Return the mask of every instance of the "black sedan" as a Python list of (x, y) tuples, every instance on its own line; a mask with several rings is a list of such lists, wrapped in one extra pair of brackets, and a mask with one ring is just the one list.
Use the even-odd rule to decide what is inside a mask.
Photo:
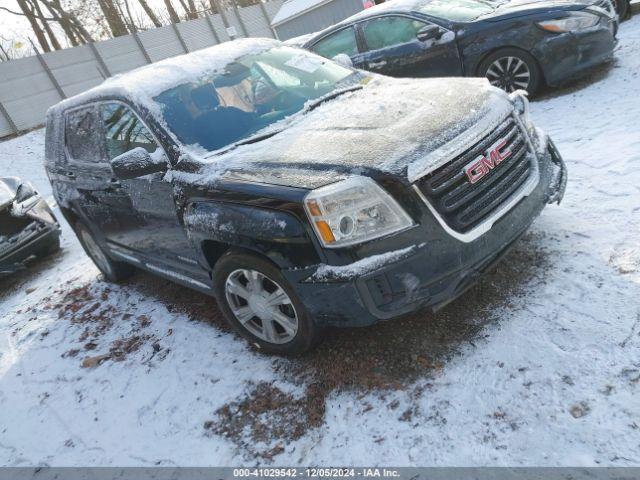
[(456, 0), (396, 0), (372, 7), (306, 39), (303, 47), (331, 59), (341, 54), (349, 56), (356, 67), (392, 76), (424, 77), (431, 76), (484, 76), (494, 85), (509, 91), (520, 89), (533, 93), (544, 83), (554, 86), (573, 78), (611, 57), (616, 42), (617, 18), (611, 1), (584, 2), (515, 0), (510, 1)]
[(59, 250), (59, 241), (60, 231), (59, 224), (45, 200), (40, 196), (28, 182), (23, 182), (15, 177), (0, 177), (0, 278), (7, 276), (25, 268), (26, 264), (31, 260)]

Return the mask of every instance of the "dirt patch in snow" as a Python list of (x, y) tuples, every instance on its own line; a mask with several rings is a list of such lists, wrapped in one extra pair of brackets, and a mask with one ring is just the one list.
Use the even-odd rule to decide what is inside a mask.
[[(457, 354), (461, 346), (472, 345), (482, 334), (484, 327), (500, 318), (499, 310), (512, 308), (510, 299), (523, 295), (538, 282), (544, 282), (544, 274), (550, 262), (547, 252), (542, 246), (541, 234), (529, 234), (516, 244), (512, 252), (464, 296), (437, 313), (421, 312), (406, 317), (364, 328), (337, 329), (327, 332), (327, 337), (317, 349), (298, 359), (275, 359), (275, 368), (285, 378), (304, 388), (304, 394), (298, 398), (282, 391), (272, 384), (259, 384), (244, 398), (228, 404), (216, 411), (213, 419), (204, 423), (207, 434), (219, 434), (231, 439), (249, 458), (258, 455), (268, 459), (280, 453), (278, 447), (303, 436), (311, 429), (319, 427), (324, 423), (327, 396), (340, 391), (379, 392), (382, 398), (393, 390), (411, 389), (416, 398), (431, 387), (429, 381), (441, 373), (447, 361)], [(418, 412), (412, 407), (396, 412), (398, 404), (391, 401), (386, 408), (401, 421), (410, 422)], [(364, 411), (373, 407), (363, 403)], [(262, 450), (255, 445), (263, 445)]]

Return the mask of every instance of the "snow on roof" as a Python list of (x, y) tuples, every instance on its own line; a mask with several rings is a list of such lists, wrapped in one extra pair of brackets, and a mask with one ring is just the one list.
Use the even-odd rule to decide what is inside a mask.
[(283, 4), (274, 17), (271, 23), (274, 27), (281, 24), (290, 19), (300, 15), (305, 12), (319, 7), (325, 4), (330, 3), (335, 0), (286, 0)]
[(237, 58), (250, 54), (260, 52), (281, 44), (275, 40), (263, 38), (247, 38), (227, 42), (187, 54), (176, 56), (111, 77), (99, 85), (82, 93), (64, 100), (52, 107), (50, 111), (59, 111), (79, 105), (98, 97), (110, 95), (118, 96), (122, 95), (128, 97), (136, 103), (153, 110), (153, 97), (166, 90), (220, 70)]

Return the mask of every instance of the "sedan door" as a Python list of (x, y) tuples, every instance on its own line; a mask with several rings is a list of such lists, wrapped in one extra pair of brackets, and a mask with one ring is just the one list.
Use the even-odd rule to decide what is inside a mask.
[(403, 15), (386, 15), (360, 22), (357, 26), (360, 32), (364, 49), (362, 56), (362, 68), (379, 73), (400, 77), (462, 76), (462, 67), (454, 33), (430, 22)]

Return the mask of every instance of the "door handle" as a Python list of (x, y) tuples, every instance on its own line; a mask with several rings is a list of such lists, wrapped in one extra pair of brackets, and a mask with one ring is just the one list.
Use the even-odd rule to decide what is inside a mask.
[(111, 178), (109, 182), (110, 186), (113, 187), (120, 187), (121, 185), (121, 184), (118, 179), (114, 178)]
[(383, 60), (382, 61), (374, 62), (368, 62), (368, 67), (371, 68), (380, 68), (386, 66), (387, 62)]
[(73, 171), (69, 171), (65, 173), (64, 172), (64, 177), (65, 176), (71, 179), (75, 179), (76, 176), (74, 172)]

